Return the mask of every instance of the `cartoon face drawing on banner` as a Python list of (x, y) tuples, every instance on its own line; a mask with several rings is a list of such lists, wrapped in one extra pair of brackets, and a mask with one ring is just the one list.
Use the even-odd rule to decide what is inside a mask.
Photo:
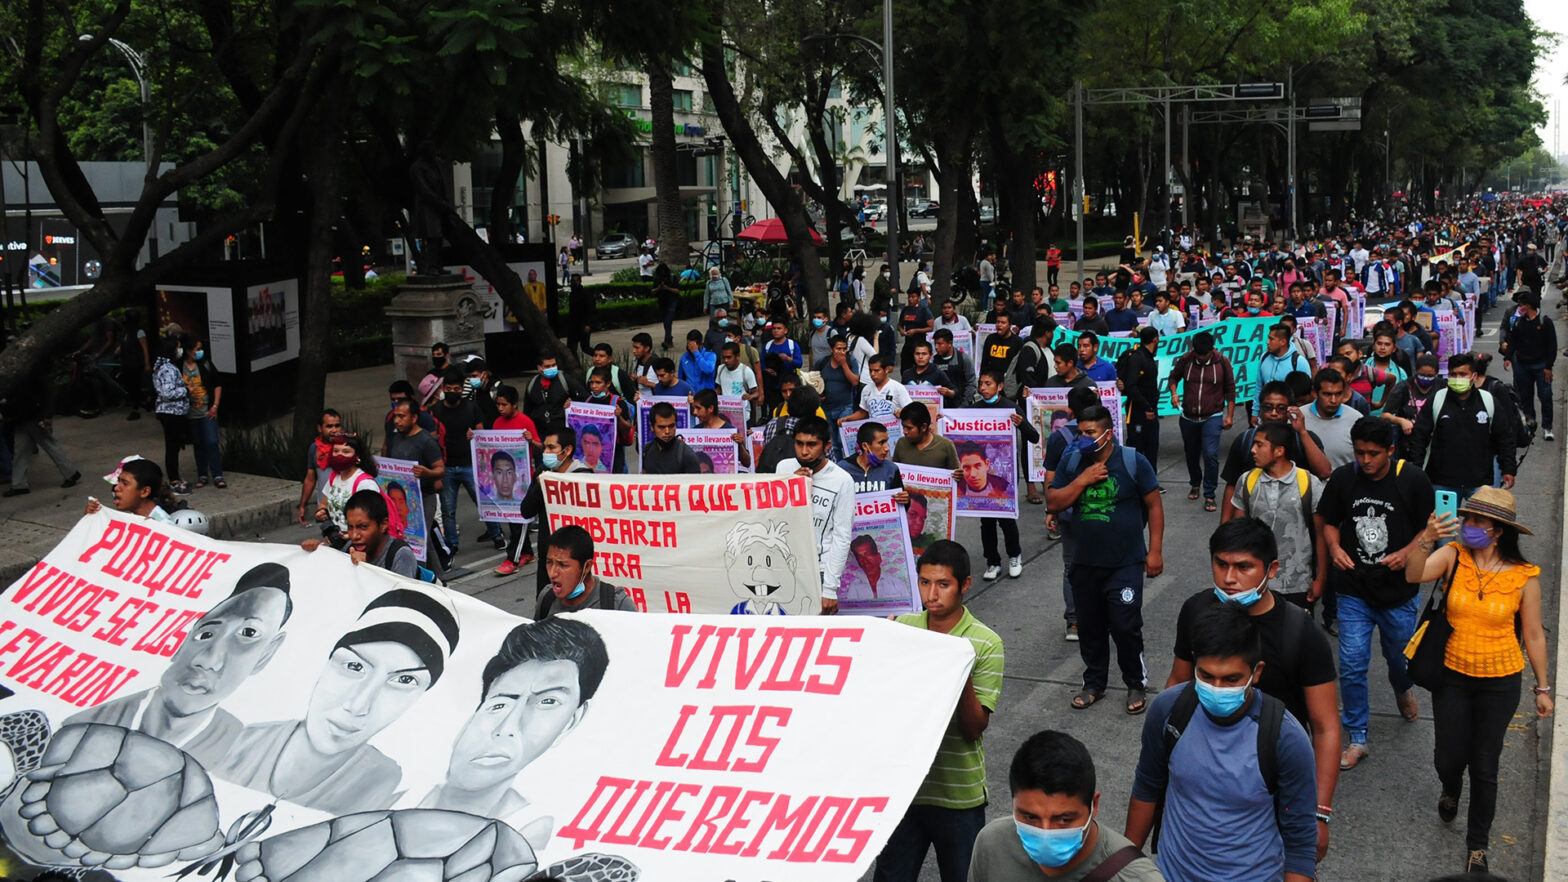
[(961, 492), (965, 495), (992, 498), (1007, 498), (1011, 492), (1011, 485), (1008, 478), (1003, 475), (993, 473), (991, 460), (984, 447), (978, 443), (970, 441), (962, 441), (957, 446), (960, 468), (963, 472), (964, 478), (959, 484)]
[(726, 536), (725, 564), (732, 592), (742, 600), (731, 608), (731, 614), (777, 615), (796, 614), (804, 611), (786, 609), (797, 595), (796, 561), (787, 541), (787, 526), (779, 521), (766, 524), (739, 523)]
[(394, 589), (373, 600), (362, 613), (355, 629), (338, 640), (313, 687), (304, 719), (248, 725), (235, 740), (233, 748), (215, 771), (216, 777), (318, 810), (340, 814), (389, 807), (401, 780), (401, 767), (367, 742), (409, 710), (440, 677), (459, 640), (457, 619), (446, 603), (432, 595), (409, 589)]
[(289, 569), (277, 563), (263, 563), (242, 574), (230, 594), (199, 619), (173, 655), (156, 688), (114, 699), (70, 717), (66, 724), (97, 723), (123, 727), (155, 737), (187, 752), (204, 767), (215, 766), (229, 751), (243, 727), (239, 720), (219, 707), (220, 702), (234, 694), (245, 681), (265, 667), (285, 641), (283, 627), (292, 612)]
[(482, 701), (454, 740), (445, 780), (422, 799), (418, 807), (446, 809), (501, 820), (519, 831), (535, 850), (542, 849), (553, 833), (553, 818), (541, 815), (512, 785), (519, 773), (571, 733), (583, 719), (608, 667), (608, 653), (602, 638), (592, 626), (576, 619), (550, 618), (517, 626), (505, 638), (482, 672)]

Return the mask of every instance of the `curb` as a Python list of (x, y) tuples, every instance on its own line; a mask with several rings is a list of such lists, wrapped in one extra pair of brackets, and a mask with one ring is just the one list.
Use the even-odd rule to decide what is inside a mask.
[[(1549, 772), (1548, 805), (1546, 824), (1546, 842), (1542, 867), (1568, 867), (1568, 757), (1556, 756), (1558, 746), (1568, 744), (1568, 721), (1563, 708), (1557, 708), (1552, 718), (1551, 737), (1552, 749), (1548, 752)], [(1560, 689), (1568, 668), (1568, 604), (1560, 596), (1557, 626), (1556, 655), (1553, 684), (1554, 690)], [(1565, 495), (1562, 512), (1564, 519), (1559, 548), (1568, 547), (1568, 495)], [(1568, 557), (1564, 557), (1560, 564), (1560, 574), (1568, 570)], [(1568, 445), (1564, 446), (1565, 475), (1568, 475)], [(1560, 697), (1560, 692), (1554, 692), (1554, 697)]]

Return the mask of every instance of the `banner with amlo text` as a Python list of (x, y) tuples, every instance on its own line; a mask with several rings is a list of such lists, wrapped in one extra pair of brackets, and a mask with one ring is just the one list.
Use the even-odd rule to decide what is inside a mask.
[(572, 524), (583, 526), (594, 540), (595, 575), (627, 590), (642, 611), (779, 615), (810, 615), (820, 612), (820, 587), (809, 479), (794, 475), (685, 475), (653, 476), (544, 473), (541, 478), (550, 531)]

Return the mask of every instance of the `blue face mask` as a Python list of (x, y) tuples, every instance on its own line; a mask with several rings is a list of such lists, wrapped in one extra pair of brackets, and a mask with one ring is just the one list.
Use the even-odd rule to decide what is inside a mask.
[(542, 368), (541, 372), (544, 377), (552, 379), (559, 375), (559, 367)]
[(874, 469), (880, 466), (883, 461), (879, 456), (873, 453), (868, 450), (866, 453), (867, 462), (870, 468)]
[(813, 328), (821, 329), (825, 324), (825, 320), (818, 318), (812, 318), (812, 324)]
[(999, 393), (982, 399), (984, 403), (991, 404), (996, 403), (999, 399)]
[(478, 377), (470, 377), (467, 382), (470, 388), (477, 390), (481, 388), (483, 384), (482, 379)]
[(1043, 829), (1014, 820), (1017, 832), (1024, 849), (1031, 860), (1042, 866), (1055, 868), (1064, 866), (1079, 852), (1087, 836), (1088, 825), (1092, 820), (1092, 815), (1081, 828)]
[(1216, 584), (1214, 588), (1214, 593), (1222, 602), (1238, 604), (1244, 607), (1250, 607), (1259, 601), (1266, 589), (1267, 578), (1253, 589), (1235, 594), (1230, 594)]
[(1258, 315), (1261, 311), (1261, 307), (1251, 307), (1247, 307), (1247, 312), (1252, 315)]
[(717, 326), (721, 328), (725, 328), (729, 326), (729, 320), (726, 318), (721, 318), (717, 320)]
[(565, 599), (570, 600), (574, 600), (581, 596), (585, 593), (586, 589), (585, 583), (580, 580), (577, 584)]
[(560, 463), (560, 458), (559, 454), (546, 451), (542, 455), (542, 461), (544, 466), (548, 469), (555, 469), (559, 467)]
[(1246, 684), (1235, 687), (1219, 687), (1211, 685), (1200, 678), (1195, 678), (1194, 683), (1200, 703), (1207, 712), (1213, 716), (1222, 719), (1232, 716), (1246, 703), (1248, 689), (1253, 681), (1250, 677)]
[(204, 356), (204, 350), (200, 349), (196, 349), (192, 354), (195, 360), (200, 361)]

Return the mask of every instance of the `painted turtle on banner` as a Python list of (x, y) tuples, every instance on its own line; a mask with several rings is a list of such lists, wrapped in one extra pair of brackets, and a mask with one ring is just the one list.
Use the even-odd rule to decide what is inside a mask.
[(346, 815), (240, 846), (235, 855), (234, 882), (300, 882), (319, 879), (337, 882), (495, 882), (520, 882), (534, 875), (539, 865), (532, 849), (519, 833), (499, 821), (448, 810), (411, 809), (370, 811)]
[(0, 832), (18, 855), (39, 866), (107, 868), (156, 867), (206, 857), (222, 847), (225, 839), (218, 828), (218, 811), (209, 776), (192, 757), (164, 741), (117, 726), (90, 723), (66, 725), (53, 735), (36, 768), (19, 777), (0, 805)]
[(619, 856), (596, 854), (575, 855), (540, 871), (533, 849), (518, 832), (500, 821), (449, 810), (409, 809), (355, 813), (239, 846), (235, 853), (234, 882), (302, 882), (319, 879), (340, 882), (522, 882), (558, 878), (567, 882), (636, 882), (640, 875), (637, 867)]

